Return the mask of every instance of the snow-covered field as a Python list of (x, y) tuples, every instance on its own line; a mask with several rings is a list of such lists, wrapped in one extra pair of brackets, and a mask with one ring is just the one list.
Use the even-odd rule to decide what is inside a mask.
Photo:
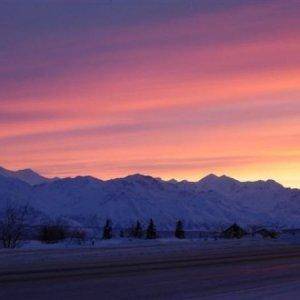
[(82, 243), (77, 243), (76, 241), (68, 240), (56, 243), (43, 243), (39, 241), (25, 241), (20, 244), (19, 248), (26, 249), (61, 249), (84, 248), (103, 248), (118, 247), (145, 246), (176, 245), (174, 246), (196, 245), (200, 247), (219, 247), (235, 245), (257, 245), (276, 245), (280, 244), (287, 245), (300, 244), (300, 234), (293, 236), (289, 234), (285, 234), (276, 239), (264, 239), (258, 236), (254, 237), (245, 237), (239, 240), (231, 239), (200, 238), (196, 239), (184, 239), (180, 240), (175, 238), (165, 238), (153, 240), (141, 239), (119, 238), (114, 238), (110, 240), (104, 240), (100, 239), (88, 240)]
[(56, 243), (44, 243), (34, 240), (28, 241), (24, 241), (15, 249), (0, 249), (0, 255), (6, 253), (16, 253), (28, 250), (41, 250), (62, 249), (60, 250), (85, 249), (98, 250), (105, 249), (121, 249), (119, 250), (134, 248), (134, 249), (143, 248), (147, 249), (148, 248), (152, 251), (169, 251), (189, 249), (200, 249), (205, 250), (233, 249), (242, 247), (258, 248), (262, 247), (283, 246), (293, 245), (297, 246), (300, 245), (300, 233), (296, 234), (297, 235), (283, 234), (275, 239), (265, 239), (259, 236), (247, 236), (241, 239), (231, 239), (200, 238), (190, 239), (162, 238), (152, 240), (127, 238), (114, 238), (109, 240), (95, 239), (88, 239), (81, 243), (79, 243), (69, 239)]
[(7, 299), (140, 299), (255, 299), (297, 299), (300, 292), (300, 236), (283, 235), (275, 240), (267, 240), (249, 237), (238, 240), (190, 239), (183, 240), (171, 239), (143, 240), (115, 239), (104, 241), (95, 241), (94, 247), (88, 242), (84, 245), (75, 245), (67, 241), (63, 243), (49, 245), (32, 241), (25, 244), (19, 249), (0, 250), (0, 298)]

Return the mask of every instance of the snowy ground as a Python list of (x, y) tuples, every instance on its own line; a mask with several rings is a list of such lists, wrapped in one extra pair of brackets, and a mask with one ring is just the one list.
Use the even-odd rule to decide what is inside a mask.
[(69, 242), (50, 245), (31, 242), (24, 244), (22, 248), (13, 250), (0, 249), (0, 299), (137, 299), (258, 299), (298, 299), (300, 294), (300, 236), (283, 235), (278, 240), (265, 240), (258, 238), (246, 238), (239, 240), (206, 240), (201, 239), (187, 240), (166, 239), (146, 240), (113, 239), (108, 241), (96, 241), (94, 247), (88, 242), (84, 245), (75, 245)]
[(59, 262), (66, 264), (72, 261), (93, 262), (93, 261), (109, 259), (110, 261), (119, 260), (126, 260), (132, 257), (142, 258), (148, 255), (153, 257), (163, 255), (171, 257), (175, 255), (184, 255), (193, 256), (194, 253), (227, 253), (248, 251), (252, 249), (259, 250), (293, 246), (300, 247), (300, 234), (293, 236), (289, 234), (285, 234), (276, 239), (264, 239), (258, 236), (254, 237), (247, 237), (240, 239), (216, 239), (212, 238), (204, 239), (185, 239), (181, 240), (173, 238), (157, 239), (153, 240), (139, 239), (116, 238), (109, 240), (88, 240), (81, 244), (68, 240), (58, 243), (50, 244), (42, 243), (38, 241), (31, 241), (23, 242), (18, 249), (0, 249), (0, 264), (2, 268), (21, 268), (24, 264), (25, 268), (29, 265), (33, 266), (41, 260), (47, 265)]
[[(44, 243), (35, 240), (22, 242), (14, 251), (18, 251), (20, 249), (66, 249), (89, 248), (99, 248), (122, 247), (143, 246), (166, 245), (173, 245), (177, 246), (182, 245), (193, 245), (201, 247), (217, 247), (243, 245), (253, 245), (257, 246), (270, 245), (276, 245), (281, 244), (285, 245), (290, 244), (300, 244), (300, 232), (295, 235), (287, 234), (282, 234), (276, 239), (264, 239), (258, 235), (254, 237), (250, 236), (247, 236), (239, 240), (233, 239), (216, 239), (212, 237), (206, 238), (197, 238), (180, 240), (175, 238), (161, 238), (153, 240), (141, 239), (119, 238), (114, 238), (110, 240), (94, 239), (88, 239), (82, 243), (79, 243), (73, 240), (67, 240), (56, 243)], [(0, 248), (0, 253), (6, 250)]]

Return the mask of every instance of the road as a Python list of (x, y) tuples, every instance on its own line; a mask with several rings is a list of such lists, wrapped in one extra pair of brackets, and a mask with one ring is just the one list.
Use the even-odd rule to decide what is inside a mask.
[(61, 250), (39, 250), (8, 252), (0, 253), (0, 299), (133, 299), (283, 299), (300, 299), (300, 247), (295, 245), (278, 245), (262, 247), (236, 247), (200, 249), (197, 245), (172, 246), (146, 246), (105, 249)]

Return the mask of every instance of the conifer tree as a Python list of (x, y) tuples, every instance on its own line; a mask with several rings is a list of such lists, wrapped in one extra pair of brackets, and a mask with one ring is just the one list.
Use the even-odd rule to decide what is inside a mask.
[(108, 218), (106, 221), (106, 223), (103, 229), (103, 239), (111, 239), (112, 237), (112, 229), (111, 222)]
[(183, 226), (183, 222), (180, 220), (178, 220), (176, 224), (175, 235), (176, 238), (183, 239), (185, 238), (185, 232)]
[(147, 230), (147, 239), (156, 239), (157, 237), (156, 226), (154, 224), (153, 219), (150, 219), (150, 220)]
[(135, 226), (134, 226), (132, 234), (134, 238), (142, 238), (143, 234), (142, 226), (141, 225), (139, 221), (138, 220)]

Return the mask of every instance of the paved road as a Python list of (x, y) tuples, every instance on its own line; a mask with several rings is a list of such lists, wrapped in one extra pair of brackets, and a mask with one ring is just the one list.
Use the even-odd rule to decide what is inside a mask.
[[(0, 271), (0, 299), (130, 299), (258, 299), (300, 299), (300, 246), (287, 246), (289, 247), (253, 248), (216, 249), (204, 252), (192, 247), (188, 252), (188, 247), (165, 251), (159, 251), (155, 248), (146, 251), (142, 247), (135, 249), (109, 249), (109, 255), (103, 250), (85, 250), (83, 253), (69, 250), (69, 259), (63, 264), (61, 259), (68, 254), (68, 250), (47, 252), (37, 251), (21, 252), (8, 261), (13, 261), (14, 265), (4, 264)], [(22, 262), (18, 258), (27, 256), (31, 258)], [(74, 262), (70, 259), (76, 254)], [(126, 257), (121, 254), (127, 251)]]

